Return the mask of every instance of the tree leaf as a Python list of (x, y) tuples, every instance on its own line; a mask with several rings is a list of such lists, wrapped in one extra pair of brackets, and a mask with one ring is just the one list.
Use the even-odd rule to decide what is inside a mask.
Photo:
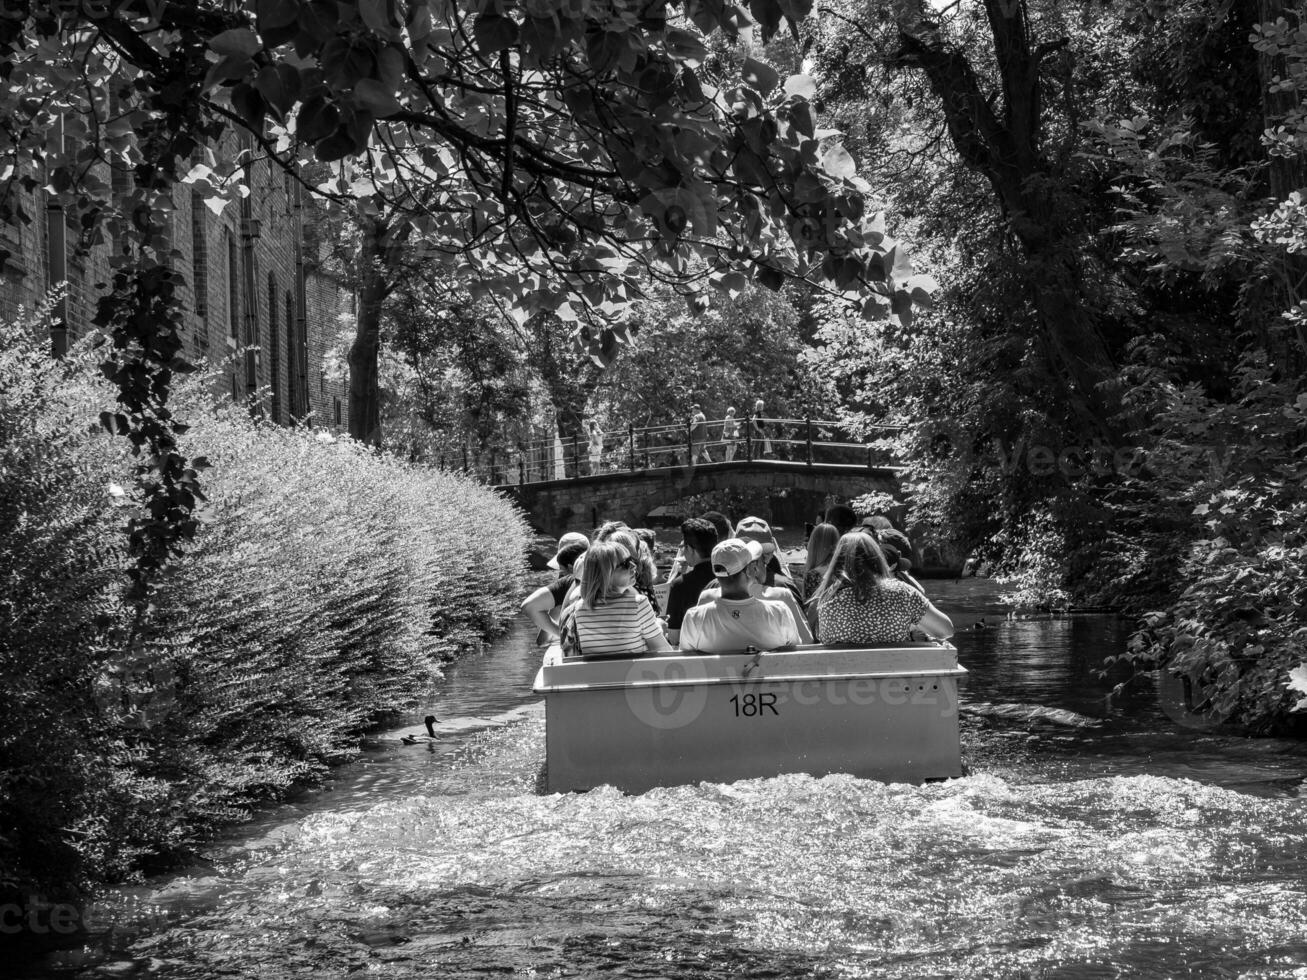
[(322, 45), (334, 37), (339, 16), (337, 5), (333, 0), (314, 0), (301, 9), (299, 23), (302, 33), (318, 45)]
[(516, 43), (519, 33), (517, 24), (511, 18), (493, 14), (483, 14), (478, 17), (473, 26), (473, 33), (476, 46), (485, 53), (493, 53), (509, 47)]
[(788, 77), (784, 84), (784, 91), (788, 96), (799, 97), (810, 101), (816, 97), (817, 91), (815, 80), (806, 74), (797, 74)]
[(395, 95), (377, 80), (368, 78), (358, 82), (354, 89), (354, 95), (359, 104), (370, 111), (375, 117), (384, 118), (401, 112), (404, 108)]
[(294, 100), (286, 87), (285, 80), (278, 68), (283, 66), (265, 65), (259, 72), (255, 80), (255, 86), (267, 105), (273, 109), (279, 119), (284, 117)]
[(315, 157), (322, 162), (331, 162), (346, 157), (355, 151), (356, 141), (347, 128), (341, 127), (330, 135), (316, 142), (314, 146)]
[(901, 246), (895, 245), (886, 256), (886, 261), (890, 276), (897, 281), (903, 281), (912, 277), (913, 269), (910, 257)]
[(791, 24), (796, 26), (810, 14), (812, 9), (812, 0), (779, 0), (782, 11)]
[(668, 54), (672, 59), (692, 67), (696, 67), (701, 64), (707, 55), (707, 50), (699, 37), (690, 31), (678, 28), (670, 28), (665, 35), (664, 43)]
[(371, 31), (389, 40), (396, 40), (400, 37), (399, 26), (393, 14), (393, 0), (359, 0), (358, 7), (361, 19)]
[(339, 122), (339, 113), (335, 105), (329, 102), (321, 94), (309, 98), (301, 105), (297, 117), (296, 127), (298, 138), (307, 143), (315, 143), (334, 132)]
[(231, 94), (232, 105), (236, 112), (247, 125), (254, 131), (261, 131), (267, 109), (267, 105), (258, 90), (252, 85), (242, 82), (233, 88)]
[(908, 277), (904, 284), (904, 288), (908, 290), (914, 303), (923, 309), (930, 310), (934, 305), (934, 296), (940, 289), (938, 282), (931, 276), (927, 274), (917, 274)]
[(779, 74), (771, 66), (751, 58), (746, 58), (743, 64), (742, 75), (745, 82), (758, 91), (765, 97), (771, 94), (780, 81)]
[(873, 320), (883, 317), (889, 312), (890, 306), (886, 297), (878, 293), (873, 292), (867, 294), (861, 312), (864, 319)]
[(232, 28), (217, 35), (209, 41), (209, 47), (218, 54), (228, 57), (243, 56), (247, 58), (252, 56), (261, 50), (263, 45), (258, 36), (251, 30), (247, 28)]
[(260, 33), (265, 35), (269, 32), (289, 27), (296, 24), (300, 13), (300, 7), (299, 0), (258, 0), (256, 7), (257, 24)]
[(749, 0), (749, 10), (761, 30), (761, 40), (765, 43), (776, 34), (783, 16), (783, 11), (780, 3), (775, 0)]
[(897, 321), (900, 327), (905, 328), (910, 327), (913, 319), (913, 303), (910, 295), (905, 290), (896, 290), (891, 298), (891, 314)]
[(835, 144), (827, 149), (823, 154), (821, 160), (823, 168), (829, 173), (837, 177), (848, 179), (856, 176), (857, 170), (856, 162), (846, 149), (841, 144)]

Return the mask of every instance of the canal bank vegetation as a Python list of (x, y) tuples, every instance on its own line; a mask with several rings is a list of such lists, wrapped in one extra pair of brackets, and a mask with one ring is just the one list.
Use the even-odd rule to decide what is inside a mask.
[(417, 468), (325, 433), (263, 425), (246, 410), (209, 394), (216, 379), (199, 375), (178, 390), (174, 408), (189, 423), (184, 450), (209, 462), (194, 540), (154, 584), (144, 607), (128, 602), (126, 522), (141, 512), (125, 442), (106, 435), (97, 418), (114, 396), (95, 365), (101, 353), (85, 342), (63, 361), (50, 360), (40, 328), (15, 322), (0, 327), (0, 672), (6, 680), (0, 733), (0, 888), (20, 899), (127, 876), (185, 855), (217, 828), (322, 777), (330, 766), (353, 756), (364, 728), (411, 704), (440, 676), (441, 663), (496, 631), (514, 613), (522, 584), (525, 525), (511, 504), (458, 475)]
[(1160, 667), (1184, 679), (1198, 709), (1254, 732), (1302, 730), (1289, 673), (1307, 658), (1307, 537), (1307, 257), (1307, 25), (1300, 7), (1274, 0), (1245, 4), (1184, 0), (1159, 4), (963, 3), (918, 20), (876, 18), (873, 7), (835, 0), (812, 48), (829, 124), (844, 131), (869, 183), (894, 188), (897, 226), (945, 287), (935, 306), (867, 330), (834, 308), (821, 312), (810, 360), (828, 376), (850, 421), (903, 424), (900, 446), (917, 526), (992, 564), (1031, 605), (1111, 604), (1140, 623), (1124, 660), (1145, 674)]

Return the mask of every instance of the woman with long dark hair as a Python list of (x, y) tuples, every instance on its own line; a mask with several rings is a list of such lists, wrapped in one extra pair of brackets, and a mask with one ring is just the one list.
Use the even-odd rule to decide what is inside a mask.
[(935, 639), (945, 639), (953, 634), (952, 621), (934, 606), (925, 595), (893, 576), (879, 547), (871, 535), (854, 531), (840, 538), (822, 580), (810, 602), (810, 617), (814, 617), (813, 630), (819, 642), (826, 644), (876, 644), (905, 642), (915, 627)]
[(811, 533), (807, 544), (805, 560), (805, 571), (803, 581), (803, 595), (805, 599), (811, 599), (815, 593), (829, 564), (840, 536), (838, 529), (832, 524), (822, 522), (816, 525)]

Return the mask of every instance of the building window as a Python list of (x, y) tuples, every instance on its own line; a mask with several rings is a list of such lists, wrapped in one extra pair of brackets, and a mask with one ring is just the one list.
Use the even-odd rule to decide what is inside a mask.
[(227, 249), (228, 322), (229, 336), (234, 340), (239, 340), (240, 300), (239, 258), (236, 241), (229, 228), (224, 230)]
[(192, 270), (195, 314), (200, 318), (208, 317), (208, 265), (207, 242), (207, 209), (199, 192), (192, 191), (191, 196)]
[(342, 407), (340, 399), (333, 397), (334, 424), (338, 426), (342, 425)]
[(279, 424), (282, 422), (281, 407), (281, 378), (280, 337), (278, 327), (278, 302), (276, 275), (271, 271), (268, 276), (268, 329), (267, 333), (270, 369), (270, 382), (271, 392), (270, 409), (272, 421)]
[(294, 298), (288, 290), (285, 296), (285, 329), (287, 372), (287, 399), (288, 409), (292, 419), (300, 417), (306, 413), (307, 392), (303, 380), (303, 352), (298, 342), (298, 331), (296, 322)]

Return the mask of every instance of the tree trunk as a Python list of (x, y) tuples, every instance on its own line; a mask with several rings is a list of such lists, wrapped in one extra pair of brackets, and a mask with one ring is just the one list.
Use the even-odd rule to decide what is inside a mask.
[(386, 276), (385, 224), (377, 220), (364, 218), (359, 222), (362, 233), (358, 262), (359, 282), (355, 336), (348, 355), (349, 375), (349, 434), (368, 445), (380, 447), (382, 443), (379, 374), (380, 329), (384, 303), (390, 291)]
[(584, 441), (586, 437), (583, 428), (586, 407), (602, 376), (601, 369), (578, 351), (568, 328), (551, 314), (540, 314), (528, 323), (532, 363), (549, 393), (557, 421), (559, 435), (569, 447), (574, 436)]
[(923, 71), (941, 104), (951, 142), (965, 163), (989, 181), (998, 203), (1028, 259), (1025, 265), (1029, 294), (1046, 355), (1063, 383), (1071, 411), (1093, 430), (1108, 435), (1117, 404), (1100, 386), (1114, 375), (1114, 363), (1093, 313), (1084, 302), (1084, 270), (1068, 233), (1074, 234), (1074, 217), (1051, 201), (1048, 186), (1055, 181), (1039, 151), (1042, 117), (1038, 86), (1042, 59), (1066, 43), (1062, 38), (1037, 46), (1032, 39), (1023, 4), (1004, 0), (985, 0), (1001, 84), (1002, 99), (987, 94), (964, 53), (945, 44), (919, 2), (899, 19), (901, 45), (892, 62), (899, 67)]

